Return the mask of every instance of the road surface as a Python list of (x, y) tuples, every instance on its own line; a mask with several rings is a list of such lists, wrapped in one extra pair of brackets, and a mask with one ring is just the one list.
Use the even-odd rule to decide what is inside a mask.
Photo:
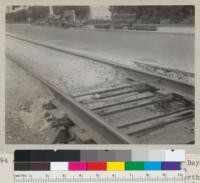
[(6, 26), (6, 31), (15, 34), (42, 41), (47, 42), (61, 46), (74, 48), (89, 51), (113, 58), (120, 59), (122, 63), (130, 65), (135, 61), (153, 64), (165, 67), (167, 67), (194, 73), (194, 34), (161, 33), (149, 32), (131, 32), (109, 31), (96, 31), (92, 30), (72, 29), (66, 29), (54, 27), (42, 26), (25, 25), (25, 24), (20, 25), (18, 24), (11, 24)]

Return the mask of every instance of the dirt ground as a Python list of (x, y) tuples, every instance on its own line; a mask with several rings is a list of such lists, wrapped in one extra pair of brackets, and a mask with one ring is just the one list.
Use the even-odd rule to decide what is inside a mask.
[(47, 111), (41, 106), (54, 98), (51, 92), (40, 82), (16, 64), (16, 63), (23, 67), (28, 67), (34, 74), (38, 74), (43, 78), (56, 85), (69, 94), (75, 94), (85, 90), (89, 90), (101, 88), (114, 83), (118, 83), (121, 79), (126, 78), (125, 73), (117, 71), (113, 67), (90, 61), (86, 61), (82, 58), (77, 59), (75, 56), (71, 56), (43, 48), (30, 46), (29, 44), (15, 44), (15, 41), (11, 42), (7, 41), (7, 46), (10, 46), (6, 53), (12, 53), (15, 63), (8, 59), (6, 61), (6, 143), (13, 144), (50, 144), (50, 140), (55, 133), (52, 130), (52, 135), (48, 136), (51, 126), (51, 122), (47, 121), (45, 115)]
[(109, 65), (104, 64), (83, 58), (60, 52), (53, 50), (40, 46), (33, 45), (33, 44), (7, 37), (6, 52), (8, 56), (9, 56), (19, 64), (26, 68), (28, 68), (31, 73), (38, 76), (60, 88), (64, 92), (68, 94), (73, 94), (77, 92), (91, 88), (96, 88), (101, 87), (111, 83), (117, 83), (125, 78), (127, 74)]
[(6, 120), (5, 118), (6, 124), (6, 136), (5, 140), (7, 144), (27, 144), (25, 143), (33, 144), (37, 144), (46, 143), (48, 140), (48, 138), (44, 132), (45, 129), (49, 127), (49, 123), (46, 119), (45, 114), (47, 111), (43, 108), (43, 104), (54, 98), (54, 97), (48, 88), (47, 88), (39, 81), (32, 76), (9, 59), (6, 59)]

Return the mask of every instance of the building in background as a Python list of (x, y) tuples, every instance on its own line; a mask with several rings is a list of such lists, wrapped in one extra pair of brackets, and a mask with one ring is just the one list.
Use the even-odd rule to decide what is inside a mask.
[(26, 10), (30, 7), (28, 6), (7, 6), (6, 9), (6, 13), (11, 13), (16, 12), (22, 10)]
[(111, 18), (111, 12), (109, 10), (109, 6), (90, 6), (89, 11), (89, 19), (95, 19), (106, 20), (110, 20)]
[(194, 6), (186, 6), (181, 6), (10, 6), (6, 7), (6, 20), (10, 22), (27, 22), (28, 19), (31, 19), (32, 22), (39, 21), (43, 19), (43, 21), (50, 15), (57, 15), (62, 17), (65, 11), (74, 11), (74, 16), (77, 21), (94, 23), (95, 21), (108, 20), (113, 22), (117, 25), (119, 21), (134, 22), (138, 24), (161, 24), (165, 25), (171, 24), (190, 25), (194, 25)]

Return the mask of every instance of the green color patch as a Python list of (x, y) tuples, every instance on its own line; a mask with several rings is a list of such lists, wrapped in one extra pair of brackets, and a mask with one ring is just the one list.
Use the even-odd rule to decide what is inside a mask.
[(144, 162), (125, 162), (125, 170), (144, 170)]

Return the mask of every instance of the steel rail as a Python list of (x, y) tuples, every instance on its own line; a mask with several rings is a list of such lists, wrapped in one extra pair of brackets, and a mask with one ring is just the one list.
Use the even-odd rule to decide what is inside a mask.
[[(68, 116), (73, 122), (89, 131), (92, 134), (90, 134), (98, 143), (105, 144), (109, 143), (114, 144), (130, 144), (134, 142), (131, 140), (126, 136), (122, 134), (114, 127), (107, 124), (104, 120), (94, 113), (85, 108), (68, 94), (62, 91), (55, 85), (46, 80), (41, 76), (32, 72), (29, 68), (24, 66), (25, 65), (17, 64), (19, 65), (27, 71), (31, 73), (36, 78), (46, 85), (62, 99), (63, 106)], [(19, 59), (15, 56), (14, 58), (11, 54), (6, 53), (6, 56), (11, 60), (15, 61), (15, 63), (20, 63), (16, 61)]]
[[(92, 137), (94, 133), (94, 139), (99, 143), (104, 144), (108, 143), (115, 144), (129, 144), (134, 143), (128, 136), (124, 135), (116, 128), (107, 124), (102, 118), (93, 112), (85, 108), (70, 95), (62, 91), (56, 86), (43, 78), (37, 74), (32, 72), (30, 69), (24, 66), (20, 65), (22, 67), (26, 70), (31, 73), (37, 78), (54, 91), (58, 95), (62, 98), (64, 107), (70, 119), (79, 125), (85, 128), (90, 130)], [(45, 43), (38, 41), (31, 40), (26, 38), (6, 33), (6, 35), (11, 37), (17, 39), (34, 44), (65, 53), (92, 60), (124, 69), (128, 73), (135, 78), (135, 77), (145, 81), (151, 80), (155, 80), (159, 79), (159, 83), (155, 82), (160, 86), (164, 86), (167, 87), (172, 86), (173, 90), (171, 91), (176, 92), (177, 90), (188, 96), (194, 97), (194, 86), (190, 84), (167, 78), (163, 76), (156, 75), (155, 73), (150, 73), (141, 71), (134, 68), (129, 68), (128, 66), (120, 64), (110, 60), (97, 56), (88, 54), (87, 52), (73, 49), (69, 48), (65, 48)], [(15, 61), (17, 58), (12, 56), (12, 54), (7, 54), (8, 58)], [(25, 59), (31, 59), (30, 57)]]
[(115, 62), (112, 58), (112, 60), (108, 58), (100, 56), (101, 55), (91, 53), (91, 52), (84, 51), (71, 48), (64, 48), (57, 45), (49, 44), (51, 43), (46, 43), (39, 41), (37, 41), (30, 39), (17, 35), (9, 33), (6, 33), (6, 35), (16, 39), (20, 40), (34, 44), (48, 48), (59, 51), (65, 53), (73, 55), (91, 60), (103, 63), (124, 69), (129, 73), (131, 73), (133, 77), (138, 79), (141, 80), (147, 81), (152, 80), (160, 80), (159, 85), (159, 86), (163, 86), (169, 88), (173, 88), (174, 92), (177, 92), (186, 97), (192, 99), (194, 98), (194, 85), (186, 82), (175, 79), (173, 79), (154, 73), (148, 71), (144, 71), (136, 68), (132, 68), (129, 66)]

